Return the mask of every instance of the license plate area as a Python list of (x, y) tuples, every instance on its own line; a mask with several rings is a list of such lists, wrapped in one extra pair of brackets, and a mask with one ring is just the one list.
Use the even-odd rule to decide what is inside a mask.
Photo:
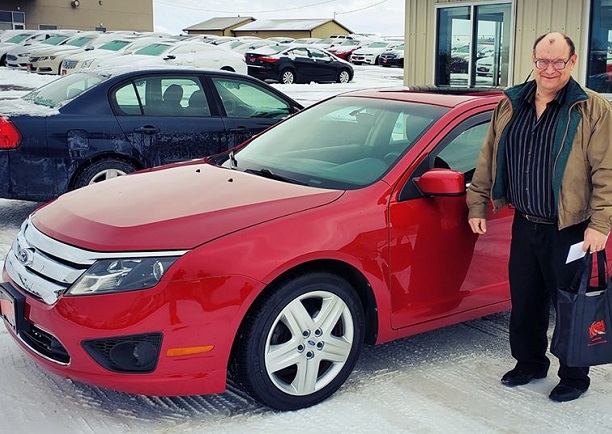
[(0, 315), (16, 334), (21, 329), (20, 325), (22, 325), (24, 312), (25, 299), (22, 295), (12, 288), (7, 282), (0, 284)]

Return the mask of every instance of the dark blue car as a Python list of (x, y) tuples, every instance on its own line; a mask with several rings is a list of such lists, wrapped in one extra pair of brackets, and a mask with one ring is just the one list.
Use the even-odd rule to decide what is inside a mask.
[(212, 155), (231, 148), (302, 108), (300, 104), (265, 83), (248, 76), (222, 71), (177, 69), (162, 69), (82, 72), (63, 77), (31, 92), (18, 100), (0, 102), (0, 197), (5, 198), (40, 201), (52, 199), (67, 191), (110, 178), (153, 166)]

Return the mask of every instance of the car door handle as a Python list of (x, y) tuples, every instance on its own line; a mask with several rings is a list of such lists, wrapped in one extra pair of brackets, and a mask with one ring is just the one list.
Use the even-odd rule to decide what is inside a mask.
[(228, 130), (230, 133), (234, 133), (241, 134), (249, 133), (250, 131), (247, 127), (241, 126), (240, 127), (232, 128)]
[(137, 133), (142, 134), (151, 135), (159, 133), (160, 129), (156, 127), (148, 125), (147, 126), (139, 127), (134, 129), (134, 132)]

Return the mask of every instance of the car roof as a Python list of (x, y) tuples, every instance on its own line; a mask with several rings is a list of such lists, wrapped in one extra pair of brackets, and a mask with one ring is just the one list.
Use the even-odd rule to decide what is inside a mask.
[(452, 108), (470, 101), (481, 100), (485, 103), (497, 103), (503, 96), (503, 89), (499, 88), (459, 88), (427, 86), (403, 86), (394, 88), (371, 89), (350, 91), (337, 96), (342, 97), (361, 97), (430, 104)]

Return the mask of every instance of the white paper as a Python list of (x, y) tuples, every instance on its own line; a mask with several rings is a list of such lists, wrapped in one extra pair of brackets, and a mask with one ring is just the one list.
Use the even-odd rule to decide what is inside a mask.
[(583, 243), (582, 241), (570, 246), (566, 262), (566, 264), (574, 261), (583, 257), (587, 253), (582, 250)]

